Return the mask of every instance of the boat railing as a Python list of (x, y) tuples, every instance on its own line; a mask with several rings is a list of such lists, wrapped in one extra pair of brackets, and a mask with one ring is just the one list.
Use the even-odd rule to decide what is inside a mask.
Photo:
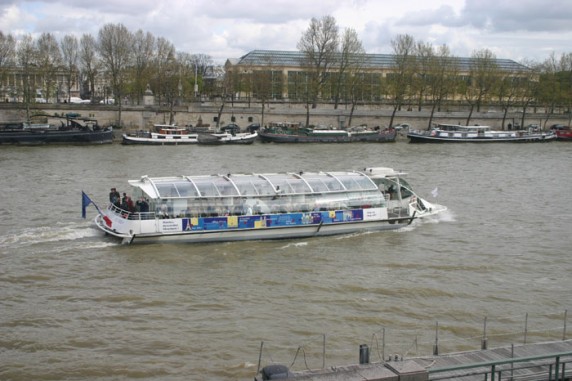
[(141, 220), (156, 219), (156, 212), (136, 212), (138, 211), (133, 212), (125, 210), (111, 203), (108, 207), (108, 210), (129, 220)]

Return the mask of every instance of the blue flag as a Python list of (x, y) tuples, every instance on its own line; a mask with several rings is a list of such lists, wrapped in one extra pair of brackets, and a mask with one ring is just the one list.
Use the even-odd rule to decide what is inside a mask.
[(92, 203), (93, 203), (92, 201), (86, 193), (82, 191), (82, 218), (86, 219), (86, 208)]

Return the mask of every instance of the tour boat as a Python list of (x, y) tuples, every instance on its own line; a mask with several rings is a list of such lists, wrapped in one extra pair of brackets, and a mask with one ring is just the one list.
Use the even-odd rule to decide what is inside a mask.
[(430, 130), (416, 131), (410, 131), (407, 135), (411, 143), (432, 143), (455, 142), (477, 142), (481, 143), (490, 142), (544, 142), (554, 140), (556, 136), (551, 132), (538, 132), (523, 130), (510, 130), (506, 131), (500, 130), (492, 130), (492, 128), (487, 126), (466, 126), (451, 124), (439, 124)]
[(49, 144), (98, 144), (113, 143), (113, 127), (103, 127), (99, 126), (96, 120), (91, 118), (83, 118), (76, 114), (69, 114), (62, 117), (57, 117), (49, 116), (53, 119), (61, 119), (59, 125), (46, 123), (4, 123), (0, 124), (0, 144), (38, 145)]
[[(252, 174), (229, 174), (151, 178), (146, 175), (137, 180), (130, 180), (132, 199), (141, 200), (142, 209), (125, 210), (111, 202), (107, 208), (97, 208), (99, 213), (95, 218), (96, 226), (107, 234), (120, 238), (123, 243), (180, 242), (209, 242), (297, 238), (396, 229), (409, 225), (414, 219), (434, 215), (447, 209), (443, 206), (432, 203), (416, 195), (404, 178), (406, 174), (389, 168), (377, 167), (359, 171)], [(84, 194), (83, 211), (92, 201)]]
[(129, 134), (123, 134), (122, 144), (127, 145), (132, 145), (136, 144), (141, 145), (170, 145), (193, 144), (198, 144), (198, 133), (191, 133), (187, 127), (179, 127), (175, 125), (161, 124), (154, 125), (155, 131), (139, 131)]
[(349, 129), (333, 129), (322, 126), (312, 127), (303, 127), (295, 123), (274, 123), (259, 131), (259, 135), (262, 142), (287, 143), (340, 143), (363, 142), (394, 142), (396, 138), (396, 133), (395, 129), (388, 129), (360, 127), (356, 127)]

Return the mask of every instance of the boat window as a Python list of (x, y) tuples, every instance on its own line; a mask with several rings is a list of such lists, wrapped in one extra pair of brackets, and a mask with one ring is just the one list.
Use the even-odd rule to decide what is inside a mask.
[(157, 183), (156, 185), (159, 195), (160, 198), (162, 198), (179, 197), (179, 194), (176, 188), (173, 183)]
[(238, 189), (241, 195), (245, 196), (260, 195), (269, 195), (274, 194), (274, 190), (266, 180), (258, 176), (248, 175), (234, 175), (230, 178), (234, 183)]
[[(324, 181), (324, 179), (320, 178), (305, 178), (309, 185), (310, 185), (314, 192), (325, 192), (331, 190), (328, 186)], [(331, 183), (336, 179), (329, 179), (326, 178), (330, 184)]]
[(336, 178), (338, 178), (343, 185), (347, 190), (361, 190), (376, 189), (375, 185), (369, 177), (356, 174), (335, 174)]
[(229, 180), (223, 177), (217, 176), (210, 176), (206, 177), (193, 177), (192, 180), (194, 182), (200, 193), (200, 196), (204, 197), (223, 196), (231, 196), (238, 195), (237, 190)]
[(270, 195), (275, 193), (273, 186), (270, 183), (266, 182), (261, 182), (254, 184), (257, 190), (258, 194), (263, 195)]
[(411, 197), (413, 194), (412, 189), (408, 182), (406, 180), (402, 179), (400, 179), (401, 191), (401, 197), (404, 198)]
[(309, 173), (307, 174), (303, 174), (303, 177), (306, 181), (311, 187), (314, 192), (318, 193), (322, 192), (335, 191), (339, 191), (344, 190), (343, 186), (337, 178), (331, 175), (324, 173)]
[(220, 196), (216, 187), (212, 182), (213, 181), (202, 181), (194, 180), (195, 184), (197, 187), (199, 191), (201, 196), (205, 197), (214, 196)]
[(291, 174), (278, 174), (276, 175), (267, 175), (265, 176), (279, 192), (290, 194), (297, 193), (305, 193), (311, 191), (308, 186), (304, 180)]
[(180, 196), (181, 197), (194, 197), (198, 196), (198, 194), (196, 188), (190, 182), (186, 181), (184, 182), (180, 182), (174, 183), (174, 185), (177, 189)]

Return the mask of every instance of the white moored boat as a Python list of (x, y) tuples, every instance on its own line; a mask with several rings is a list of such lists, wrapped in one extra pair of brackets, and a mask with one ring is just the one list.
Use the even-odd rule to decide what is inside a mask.
[(154, 125), (155, 131), (141, 131), (131, 134), (123, 134), (122, 144), (127, 145), (169, 145), (192, 144), (198, 144), (198, 133), (191, 133), (187, 127), (179, 127), (175, 125), (168, 125), (158, 124)]
[(245, 132), (243, 133), (233, 133), (227, 132), (204, 134), (199, 134), (198, 139), (199, 144), (214, 145), (237, 144), (251, 144), (257, 139), (258, 135), (256, 131), (252, 133)]
[(145, 175), (138, 180), (129, 180), (133, 199), (145, 199), (150, 208), (144, 207), (142, 211), (126, 211), (112, 204), (100, 211), (95, 220), (97, 227), (107, 234), (120, 238), (124, 243), (141, 242), (205, 242), (274, 239), (320, 236), (368, 231), (396, 229), (411, 223), (413, 219), (436, 214), (445, 210), (443, 206), (433, 204), (417, 196), (403, 178), (405, 174), (389, 168), (368, 168), (363, 171), (212, 175), (151, 178)]

